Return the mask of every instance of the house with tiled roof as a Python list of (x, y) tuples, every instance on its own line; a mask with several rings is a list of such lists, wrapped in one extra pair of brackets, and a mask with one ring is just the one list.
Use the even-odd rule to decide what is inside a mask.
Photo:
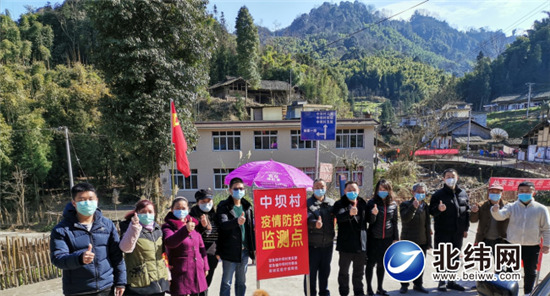
[(241, 77), (235, 77), (227, 76), (225, 81), (220, 82), (213, 85), (208, 89), (211, 96), (225, 99), (229, 97), (245, 97), (253, 99), (256, 102), (261, 104), (278, 105), (287, 104), (293, 101), (299, 100), (302, 96), (302, 93), (298, 87), (292, 85), (285, 81), (262, 80), (260, 83), (260, 87), (256, 89), (252, 89), (250, 83)]

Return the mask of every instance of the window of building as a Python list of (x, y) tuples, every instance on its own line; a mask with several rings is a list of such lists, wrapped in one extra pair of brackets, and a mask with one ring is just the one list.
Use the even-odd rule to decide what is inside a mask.
[(364, 129), (337, 129), (336, 136), (336, 148), (340, 148), (344, 149), (349, 148), (364, 148)]
[(213, 151), (222, 151), (241, 150), (241, 131), (213, 131), (212, 134)]
[(305, 141), (301, 140), (301, 131), (299, 130), (291, 130), (291, 149), (315, 149), (316, 147), (316, 141), (313, 141), (309, 140)]
[[(176, 169), (175, 171), (170, 170), (172, 175), (173, 173), (174, 175), (174, 179), (179, 189), (185, 190), (198, 189), (198, 176), (197, 169), (191, 169), (191, 175), (187, 178)], [(172, 180), (172, 178), (169, 179)], [(173, 184), (172, 187), (173, 189)]]
[(363, 167), (361, 166), (354, 171), (348, 171), (347, 168), (343, 167), (336, 167), (336, 176), (335, 181), (336, 187), (339, 187), (338, 176), (340, 174), (342, 174), (346, 176), (346, 182), (349, 181), (354, 181), (358, 183), (359, 187), (362, 187), (363, 183)]
[(277, 131), (254, 131), (254, 135), (255, 147), (256, 150), (276, 150), (277, 148)]
[(213, 169), (214, 173), (214, 189), (225, 189), (229, 187), (223, 183), (225, 182), (225, 177), (235, 169), (224, 169), (220, 168), (218, 169)]
[(301, 170), (313, 180), (315, 179), (315, 167), (302, 167)]

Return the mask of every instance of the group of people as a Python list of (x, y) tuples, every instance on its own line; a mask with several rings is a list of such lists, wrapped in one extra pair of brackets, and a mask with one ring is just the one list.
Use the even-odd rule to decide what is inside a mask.
[[(350, 181), (345, 184), (344, 195), (336, 202), (326, 196), (326, 184), (322, 179), (315, 180), (313, 196), (308, 199), (309, 252), (310, 256), (310, 295), (330, 296), (328, 285), (333, 248), (332, 241), (335, 236), (335, 219), (338, 230), (336, 249), (339, 253), (338, 266), (338, 281), (339, 295), (365, 295), (362, 277), (366, 278), (366, 295), (375, 295), (372, 283), (374, 267), (376, 267), (377, 284), (376, 295), (390, 295), (383, 287), (385, 271), (383, 260), (386, 250), (395, 242), (401, 239), (414, 242), (425, 252), (442, 243), (450, 243), (453, 248), (462, 249), (463, 241), (468, 235), (470, 222), (479, 222), (475, 239), (475, 243), (483, 242), (492, 248), (499, 243), (521, 244), (521, 256), (524, 266), (524, 294), (529, 295), (534, 287), (539, 253), (548, 254), (550, 243), (550, 229), (548, 208), (533, 199), (536, 192), (534, 184), (530, 182), (521, 182), (518, 187), (518, 200), (508, 205), (502, 198), (503, 187), (496, 185), (489, 187), (486, 201), (471, 206), (466, 191), (457, 186), (459, 178), (457, 171), (453, 169), (447, 169), (443, 174), (444, 185), (432, 195), (429, 205), (426, 201), (427, 186), (423, 183), (417, 183), (412, 188), (412, 198), (397, 205), (390, 180), (380, 179), (374, 189), (374, 196), (368, 200), (358, 195), (359, 189), (357, 182)], [(464, 287), (453, 281), (445, 282), (438, 282), (437, 290), (442, 292), (450, 290), (465, 291)], [(423, 285), (423, 273), (413, 283), (413, 290), (423, 293), (430, 293)], [(410, 283), (401, 283), (400, 293), (404, 294), (408, 292)], [(397, 220), (399, 210), (403, 229), (399, 232)], [(431, 230), (431, 215), (434, 221), (434, 231)], [(543, 237), (543, 248), (538, 244)], [(349, 271), (352, 265), (351, 284)], [(304, 280), (304, 289), (308, 288)]]
[(244, 296), (246, 288), (245, 281), (249, 258), (254, 259), (255, 245), (252, 204), (244, 199), (245, 189), (243, 181), (239, 178), (233, 178), (229, 184), (231, 195), (214, 209), (212, 191), (202, 189), (195, 193), (196, 204), (190, 208), (189, 201), (184, 197), (175, 197), (162, 225), (155, 223), (156, 211), (152, 201), (142, 200), (137, 203), (134, 210), (128, 213), (120, 224), (120, 237), (113, 222), (103, 216), (98, 207), (98, 199), (95, 188), (90, 183), (79, 183), (71, 189), (72, 201), (66, 205), (63, 214), (64, 219), (52, 230), (50, 247), (52, 264), (63, 270), (63, 295), (95, 295), (99, 296), (146, 295), (160, 296), (169, 293), (173, 295), (207, 295), (216, 268), (221, 259), (222, 277), (220, 296), (229, 296), (232, 283), (235, 277), (235, 295)]
[[(104, 217), (97, 207), (98, 200), (94, 187), (87, 183), (76, 184), (71, 190), (72, 200), (63, 212), (64, 219), (51, 232), (51, 257), (53, 264), (63, 270), (63, 294), (68, 295), (166, 295), (207, 295), (215, 270), (221, 260), (222, 272), (219, 296), (229, 296), (233, 280), (235, 296), (244, 296), (246, 291), (246, 275), (249, 259), (255, 260), (255, 238), (253, 205), (245, 199), (245, 184), (240, 178), (233, 178), (229, 186), (230, 195), (214, 209), (212, 191), (200, 190), (195, 193), (196, 204), (191, 209), (187, 198), (179, 197), (174, 199), (162, 226), (155, 223), (156, 210), (149, 200), (141, 200), (120, 225), (121, 237), (112, 221)], [(382, 257), (390, 246), (401, 239), (415, 242), (425, 252), (442, 243), (450, 243), (454, 248), (461, 249), (471, 223), (479, 221), (475, 241), (494, 247), (498, 243), (521, 244), (524, 267), (524, 291), (527, 296), (533, 289), (539, 252), (548, 253), (550, 244), (550, 227), (548, 209), (534, 200), (535, 188), (529, 181), (519, 184), (517, 201), (507, 205), (501, 198), (503, 187), (491, 186), (488, 191), (488, 200), (480, 204), (470, 205), (466, 191), (457, 186), (459, 175), (453, 168), (443, 172), (444, 186), (432, 195), (430, 203), (426, 202), (427, 185), (419, 182), (412, 187), (412, 198), (397, 205), (391, 182), (381, 178), (375, 186), (373, 197), (367, 200), (359, 195), (359, 186), (355, 181), (345, 183), (344, 194), (337, 202), (328, 197), (326, 182), (321, 179), (314, 180), (312, 196), (307, 199), (310, 285), (310, 295), (330, 296), (328, 287), (337, 223), (338, 278), (338, 293), (343, 295), (390, 295), (383, 287), (385, 271)], [(456, 290), (465, 291), (464, 287), (452, 281), (438, 283), (438, 291)], [(413, 290), (423, 293), (430, 293), (423, 285), (423, 274), (413, 281)], [(408, 293), (409, 283), (401, 283), (400, 293)], [(376, 270), (377, 286), (373, 289), (374, 270)], [(398, 229), (398, 214), (401, 218), (402, 230)], [(434, 233), (431, 229), (431, 215), (434, 220)], [(304, 278), (304, 294), (309, 289)], [(540, 249), (539, 242), (544, 237), (544, 246)], [(362, 283), (366, 277), (366, 294)], [(352, 270), (350, 287), (350, 266)]]

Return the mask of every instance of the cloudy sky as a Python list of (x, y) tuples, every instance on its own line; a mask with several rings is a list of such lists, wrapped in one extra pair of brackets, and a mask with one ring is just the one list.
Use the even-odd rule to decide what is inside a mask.
[[(426, 10), (444, 20), (457, 29), (464, 30), (472, 27), (476, 28), (487, 27), (492, 30), (502, 29), (509, 35), (513, 29), (528, 29), (535, 20), (543, 18), (545, 14), (541, 11), (550, 11), (550, 0), (512, 0), (508, 1), (498, 0), (431, 0), (416, 8)], [(287, 27), (299, 15), (307, 12), (325, 2), (339, 3), (339, 1), (297, 0), (285, 0), (281, 1), (267, 0), (211, 0), (208, 7), (211, 11), (215, 4), (219, 12), (223, 11), (230, 27), (234, 27), (235, 21), (239, 8), (244, 5), (248, 7), (257, 24), (273, 29)], [(424, 0), (404, 0), (400, 1), (388, 0), (360, 0), (362, 3), (374, 5), (378, 9), (383, 9), (394, 14), (407, 9), (422, 2)], [(42, 6), (49, 1), (39, 0), (0, 0), (0, 11), (4, 12), (7, 8), (16, 19), (20, 14), (25, 12), (25, 5), (36, 7)], [(415, 10), (411, 10), (398, 17), (408, 19)], [(61, 1), (49, 0), (52, 4)]]

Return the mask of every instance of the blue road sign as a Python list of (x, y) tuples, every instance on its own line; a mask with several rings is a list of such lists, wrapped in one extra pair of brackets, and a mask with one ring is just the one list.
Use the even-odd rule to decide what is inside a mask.
[(301, 140), (336, 140), (336, 111), (302, 111), (301, 114)]

